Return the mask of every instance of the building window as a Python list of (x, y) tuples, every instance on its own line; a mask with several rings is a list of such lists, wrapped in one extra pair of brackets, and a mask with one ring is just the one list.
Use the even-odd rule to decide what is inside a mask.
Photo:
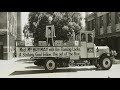
[(92, 30), (96, 29), (95, 28), (95, 19), (93, 19), (92, 22)]
[(115, 24), (118, 24), (120, 21), (119, 16), (119, 12), (115, 12)]
[(100, 28), (104, 27), (103, 26), (103, 16), (100, 16)]
[(0, 29), (7, 29), (7, 12), (0, 12)]
[(110, 26), (111, 22), (111, 14), (109, 13), (107, 13), (107, 26)]

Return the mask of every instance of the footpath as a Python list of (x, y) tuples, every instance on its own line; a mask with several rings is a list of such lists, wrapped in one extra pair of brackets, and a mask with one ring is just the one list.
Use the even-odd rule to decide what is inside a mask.
[[(9, 78), (9, 75), (14, 72), (17, 68), (16, 62), (20, 60), (25, 59), (29, 59), (27, 58), (14, 58), (11, 60), (0, 60), (0, 78)], [(113, 64), (113, 65), (118, 66), (113, 70), (112, 71), (109, 75), (109, 78), (113, 78), (117, 77), (115, 78), (119, 77), (120, 79), (120, 60), (114, 59)], [(18, 62), (18, 63), (19, 63), (20, 62)]]
[(114, 59), (113, 62), (113, 64), (120, 64), (120, 60), (116, 59)]
[(26, 59), (24, 58), (14, 58), (10, 60), (0, 60), (0, 78), (5, 78), (9, 76), (12, 72), (14, 72), (17, 67), (15, 67), (15, 62), (22, 59)]

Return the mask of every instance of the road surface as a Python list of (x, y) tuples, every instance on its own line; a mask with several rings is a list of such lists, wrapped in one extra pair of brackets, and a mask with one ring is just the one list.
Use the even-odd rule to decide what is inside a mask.
[(98, 70), (93, 66), (87, 66), (75, 67), (61, 68), (57, 69), (57, 71), (53, 73), (46, 73), (44, 70), (44, 68), (40, 67), (34, 65), (32, 61), (28, 60), (26, 60), (22, 59), (24, 60), (19, 60), (15, 62), (12, 64), (12, 68), (10, 69), (12, 69), (8, 76), (4, 76), (2, 77), (9, 78), (120, 78), (120, 64), (117, 64), (113, 65), (111, 69), (106, 71), (107, 70)]

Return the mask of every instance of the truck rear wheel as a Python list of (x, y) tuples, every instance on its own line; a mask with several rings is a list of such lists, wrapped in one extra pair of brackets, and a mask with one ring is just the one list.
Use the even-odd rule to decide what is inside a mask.
[(51, 72), (55, 70), (56, 70), (56, 62), (53, 60), (46, 60), (45, 65), (45, 70), (49, 72)]
[(109, 70), (112, 66), (112, 60), (108, 57), (103, 57), (102, 59), (101, 57), (100, 64), (101, 68), (104, 70)]

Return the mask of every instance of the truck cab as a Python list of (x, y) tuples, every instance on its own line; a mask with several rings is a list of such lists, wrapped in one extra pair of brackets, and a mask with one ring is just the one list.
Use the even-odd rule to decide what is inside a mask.
[(79, 41), (79, 45), (81, 48), (81, 58), (98, 58), (102, 53), (106, 53), (110, 54), (110, 51), (108, 46), (96, 46), (94, 42), (94, 32), (92, 31), (80, 31), (79, 34), (76, 35), (76, 40)]
[(111, 68), (112, 64), (111, 56), (109, 47), (107, 46), (96, 46), (94, 43), (94, 32), (92, 31), (80, 31), (78, 35), (77, 34), (76, 38), (79, 42), (79, 43), (81, 50), (81, 54), (80, 59), (85, 60), (91, 61), (90, 62), (91, 65), (95, 65), (95, 67), (100, 68), (104, 70), (107, 70)]
[(94, 33), (90, 31), (81, 31), (80, 34), (80, 41), (79, 39), (81, 50), (81, 58), (95, 58), (94, 49)]

